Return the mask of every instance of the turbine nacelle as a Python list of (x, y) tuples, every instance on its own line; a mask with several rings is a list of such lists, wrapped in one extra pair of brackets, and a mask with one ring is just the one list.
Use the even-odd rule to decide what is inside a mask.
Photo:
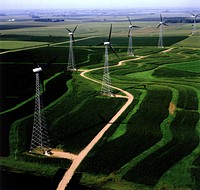
[(129, 25), (129, 28), (133, 28), (133, 25)]
[(104, 45), (110, 45), (110, 42), (104, 42)]
[(33, 71), (35, 73), (41, 72), (42, 70), (42, 68), (40, 67), (36, 68), (34, 68)]
[(68, 32), (70, 33), (68, 34), (72, 36), (74, 34), (72, 32)]
[(109, 47), (115, 55), (119, 58), (117, 54), (112, 46), (110, 41), (111, 39), (112, 28), (112, 24), (111, 23), (110, 30), (108, 40), (105, 42), (100, 43), (99, 45), (103, 45)]

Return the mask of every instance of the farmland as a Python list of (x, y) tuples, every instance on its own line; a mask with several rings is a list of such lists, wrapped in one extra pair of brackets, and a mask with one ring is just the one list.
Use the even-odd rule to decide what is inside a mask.
[[(200, 189), (200, 65), (200, 25), (197, 23), (197, 34), (191, 35), (191, 24), (185, 23), (171, 23), (164, 30), (163, 39), (165, 48), (158, 48), (158, 34), (156, 16), (147, 14), (136, 16), (133, 22), (141, 28), (133, 29), (133, 42), (134, 56), (127, 56), (128, 34), (128, 22), (126, 16), (71, 16), (63, 22), (36, 22), (25, 16), (16, 17), (16, 22), (7, 22), (1, 19), (0, 65), (1, 73), (1, 100), (0, 105), (1, 127), (1, 168), (20, 170), (41, 176), (49, 177), (54, 176), (57, 170), (69, 168), (72, 161), (64, 158), (46, 157), (40, 154), (29, 154), (33, 124), (35, 84), (35, 76), (32, 71), (34, 62), (43, 65), (55, 56), (60, 55), (43, 73), (45, 89), (43, 96), (44, 100), (44, 109), (48, 125), (51, 147), (78, 155), (104, 127), (126, 102), (126, 98), (114, 96), (110, 97), (100, 95), (104, 60), (104, 47), (98, 45), (108, 38), (110, 23), (114, 24), (111, 42), (120, 59), (109, 51), (110, 75), (114, 94), (125, 95), (118, 88), (122, 89), (131, 94), (134, 98), (131, 104), (110, 127), (99, 141), (85, 158), (76, 171), (82, 173), (81, 184), (101, 190), (108, 189), (194, 189)], [(77, 24), (78, 26), (75, 36), (74, 54), (78, 70), (73, 72), (67, 70), (69, 40), (67, 28), (73, 29)], [(84, 75), (100, 83), (85, 79), (79, 74), (84, 70), (90, 70)], [(36, 170), (29, 171), (33, 164)], [(146, 21), (148, 15), (153, 20)], [(168, 12), (165, 17), (172, 17)], [(118, 65), (121, 60), (122, 65)]]

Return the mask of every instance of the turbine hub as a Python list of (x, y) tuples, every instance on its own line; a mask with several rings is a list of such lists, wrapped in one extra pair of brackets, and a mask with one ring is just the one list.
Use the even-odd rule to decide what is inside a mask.
[(33, 72), (37, 73), (42, 71), (42, 68), (40, 67), (36, 68), (35, 69), (34, 67)]
[(110, 42), (104, 42), (104, 45), (110, 45)]

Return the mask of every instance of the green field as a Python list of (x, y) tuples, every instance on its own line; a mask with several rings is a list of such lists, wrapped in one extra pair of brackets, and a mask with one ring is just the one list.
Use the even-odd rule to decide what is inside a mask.
[(190, 62), (185, 62), (178, 64), (171, 64), (166, 67), (169, 68), (170, 68), (178, 70), (185, 71), (200, 73), (200, 62), (198, 61), (194, 61)]
[[(103, 40), (107, 40), (110, 24), (113, 23), (113, 31), (111, 41), (114, 48), (119, 56), (119, 60), (109, 49), (110, 76), (113, 86), (120, 88), (130, 93), (134, 96), (133, 102), (109, 129), (82, 162), (77, 171), (83, 174), (80, 183), (89, 186), (95, 187), (100, 190), (111, 189), (115, 190), (142, 189), (150, 190), (159, 189), (179, 190), (184, 189), (198, 190), (200, 187), (199, 178), (200, 164), (200, 146), (199, 142), (200, 134), (200, 61), (199, 24), (197, 24), (197, 34), (190, 36), (192, 26), (186, 23), (170, 24), (170, 27), (166, 27), (163, 34), (164, 48), (157, 48), (158, 36), (157, 21), (135, 21), (134, 23), (141, 27), (133, 31), (133, 40), (134, 58), (127, 55), (128, 37), (128, 23), (126, 17), (120, 16), (115, 17), (111, 16), (77, 16), (60, 23), (45, 23), (22, 20), (14, 23), (1, 22), (0, 62), (1, 72), (2, 104), (0, 112), (1, 120), (1, 131), (5, 133), (0, 140), (3, 145), (5, 157), (0, 159), (0, 167), (10, 168), (32, 172), (37, 175), (52, 176), (58, 168), (68, 168), (72, 161), (65, 159), (57, 159), (35, 154), (33, 155), (26, 153), (29, 151), (33, 122), (35, 83), (35, 77), (32, 71), (34, 62), (42, 65), (46, 63), (56, 55), (60, 56), (44, 73), (45, 87), (44, 98), (45, 114), (49, 129), (50, 140), (52, 147), (76, 154), (80, 153), (126, 102), (124, 98), (101, 96), (101, 85), (83, 78), (79, 75), (82, 69), (90, 69), (104, 66), (104, 46), (98, 46)], [(73, 29), (77, 25), (79, 25), (75, 34), (74, 54), (78, 72), (66, 71), (68, 58), (69, 38), (67, 28)], [(86, 76), (101, 81), (102, 79), (103, 69), (87, 72)], [(148, 14), (138, 16), (138, 19), (149, 17)], [(117, 66), (118, 61), (125, 61), (121, 66)], [(123, 94), (117, 90), (112, 89), (115, 94)], [(34, 172), (29, 168), (35, 167)]]

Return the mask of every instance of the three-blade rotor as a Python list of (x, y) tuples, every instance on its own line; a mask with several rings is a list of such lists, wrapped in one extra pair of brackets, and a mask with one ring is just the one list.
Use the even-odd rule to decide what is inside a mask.
[(77, 24), (73, 31), (71, 31), (71, 30), (67, 28), (65, 29), (69, 31), (69, 35), (73, 36), (72, 37), (73, 42), (75, 42), (74, 34), (78, 26)]
[(200, 13), (195, 15), (196, 14), (191, 13), (192, 17), (194, 17), (195, 22), (196, 20), (196, 19), (200, 14)]
[(112, 28), (112, 24), (111, 24), (109, 33), (108, 40), (105, 42), (100, 43), (99, 46), (102, 45), (109, 46), (109, 47), (115, 55), (119, 58), (119, 57), (116, 52), (112, 46), (110, 41), (111, 41)]
[(161, 14), (160, 15), (160, 22), (157, 27), (158, 29), (161, 25), (170, 26), (166, 24), (165, 21), (164, 22)]
[(131, 21), (129, 17), (127, 16), (128, 19), (130, 24), (129, 26), (128, 37), (130, 37), (131, 29), (135, 28), (139, 28), (139, 26), (134, 26)]

